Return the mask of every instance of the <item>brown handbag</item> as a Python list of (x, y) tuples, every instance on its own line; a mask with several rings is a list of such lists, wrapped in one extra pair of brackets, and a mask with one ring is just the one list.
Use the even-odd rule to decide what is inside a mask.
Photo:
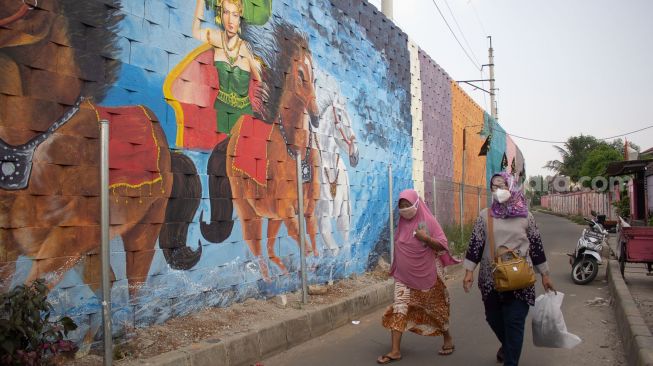
[[(500, 292), (512, 291), (522, 289), (533, 285), (536, 281), (535, 273), (525, 257), (520, 256), (515, 250), (507, 250), (503, 253), (495, 258), (494, 234), (493, 229), (493, 216), (488, 211), (488, 231), (490, 247), (490, 257), (495, 289)], [(512, 258), (504, 260), (503, 256), (511, 256)]]

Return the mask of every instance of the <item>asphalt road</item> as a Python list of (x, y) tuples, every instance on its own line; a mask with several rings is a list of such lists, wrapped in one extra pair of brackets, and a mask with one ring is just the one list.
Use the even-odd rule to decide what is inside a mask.
[[(570, 279), (570, 267), (566, 253), (572, 251), (583, 227), (565, 219), (545, 214), (535, 213), (552, 271), (552, 280), (557, 290), (564, 293), (563, 311), (568, 330), (582, 338), (583, 342), (573, 350), (541, 348), (535, 347), (532, 342), (530, 322), (531, 315), (527, 318), (524, 344), (520, 365), (626, 365), (621, 343), (617, 336), (614, 314), (609, 304), (609, 294), (605, 273), (606, 265), (602, 266), (597, 278), (590, 285), (577, 286)], [(475, 286), (469, 294), (464, 293), (462, 286), (462, 271), (451, 274), (453, 278), (447, 281), (451, 297), (451, 329), (457, 349), (451, 356), (440, 356), (436, 353), (442, 343), (442, 337), (422, 337), (409, 332), (403, 336), (402, 345), (403, 360), (392, 364), (405, 366), (412, 365), (496, 365), (495, 354), (499, 344), (485, 321), (479, 290)], [(350, 324), (261, 362), (264, 366), (283, 366), (302, 365), (323, 366), (375, 365), (377, 356), (390, 351), (390, 336), (388, 331), (380, 325), (383, 308), (360, 319), (359, 325)], [(537, 293), (543, 292), (538, 278)]]

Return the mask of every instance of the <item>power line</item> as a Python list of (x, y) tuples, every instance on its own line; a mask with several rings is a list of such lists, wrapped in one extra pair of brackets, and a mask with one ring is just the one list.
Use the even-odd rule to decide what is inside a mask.
[(477, 58), (473, 51), (473, 49), (468, 42), (463, 31), (462, 30), (452, 10), (449, 5), (447, 0), (444, 0), (445, 4), (448, 8), (449, 12), (453, 19), (455, 24), (463, 39), (470, 52), (477, 64), (481, 64), (479, 63)]
[(472, 0), (468, 0), (468, 4), (470, 4), (473, 10), (477, 20), (484, 34), (487, 35), (488, 33), (485, 29), (485, 28), (482, 22), (474, 5), (473, 4)]
[(432, 0), (432, 1), (451, 33), (467, 57), (477, 69), (481, 70), (481, 67), (476, 64), (462, 44), (447, 21), (440, 9), (435, 0)]
[[(516, 135), (500, 130), (496, 130), (491, 128), (491, 133), (497, 131), (509, 136), (525, 140), (537, 142), (557, 144), (563, 144), (568, 141), (558, 141), (544, 140), (525, 137)], [(653, 128), (653, 125), (649, 125), (649, 126), (636, 130), (625, 133), (603, 138), (597, 138), (597, 140), (608, 140), (620, 137), (622, 137), (639, 132), (652, 128)]]

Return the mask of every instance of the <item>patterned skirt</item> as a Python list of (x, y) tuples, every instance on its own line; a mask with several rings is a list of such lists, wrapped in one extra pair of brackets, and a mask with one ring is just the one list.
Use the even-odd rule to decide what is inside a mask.
[(412, 289), (399, 281), (395, 281), (394, 299), (394, 303), (387, 308), (382, 318), (382, 325), (386, 328), (399, 331), (403, 333), (407, 330), (425, 336), (440, 336), (449, 329), (449, 316), (450, 306), (448, 290), (442, 281), (439, 276), (434, 286), (427, 290), (420, 290)]

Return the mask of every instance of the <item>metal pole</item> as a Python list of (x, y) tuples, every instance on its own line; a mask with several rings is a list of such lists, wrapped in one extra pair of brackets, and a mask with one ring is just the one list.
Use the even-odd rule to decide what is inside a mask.
[(481, 209), (481, 187), (478, 187), (478, 194), (477, 196), (478, 200), (478, 204), (477, 213), (480, 213)]
[(489, 51), (489, 57), (490, 87), (491, 109), (491, 114), (495, 121), (498, 121), (498, 114), (496, 102), (496, 94), (494, 70), (494, 60), (492, 44), (492, 40), (491, 36), (488, 36), (490, 44)]
[(462, 162), (462, 172), (459, 192), (461, 193), (459, 198), (460, 202), (460, 213), (459, 215), (460, 233), (461, 245), (464, 241), (463, 234), (464, 209), (464, 191), (465, 175), (465, 171), (466, 139), (466, 126), (463, 129), (463, 139)]
[(435, 176), (433, 176), (433, 213), (437, 219), (437, 193), (436, 195), (437, 189), (437, 184)]
[(389, 164), (388, 169), (389, 189), (388, 193), (389, 199), (389, 208), (390, 230), (390, 260), (392, 264), (394, 254), (394, 220), (393, 207), (394, 209), (393, 200), (393, 183), (392, 168), (392, 164)]
[(111, 322), (111, 298), (110, 275), (110, 253), (109, 230), (110, 223), (109, 202), (109, 122), (106, 120), (100, 120), (100, 141), (101, 145), (100, 178), (101, 187), (100, 191), (101, 207), (101, 249), (102, 291), (102, 313), (103, 325), (104, 347), (104, 366), (111, 366), (113, 357)]
[(393, 0), (382, 0), (382, 11), (383, 13), (388, 19), (393, 20)]
[(303, 181), (301, 171), (301, 155), (297, 153), (296, 163), (297, 182), (298, 204), (299, 211), (298, 214), (299, 229), (300, 251), (300, 266), (301, 272), (302, 294), (302, 303), (306, 305), (308, 301), (307, 278), (306, 274), (305, 241), (304, 215), (303, 196)]

